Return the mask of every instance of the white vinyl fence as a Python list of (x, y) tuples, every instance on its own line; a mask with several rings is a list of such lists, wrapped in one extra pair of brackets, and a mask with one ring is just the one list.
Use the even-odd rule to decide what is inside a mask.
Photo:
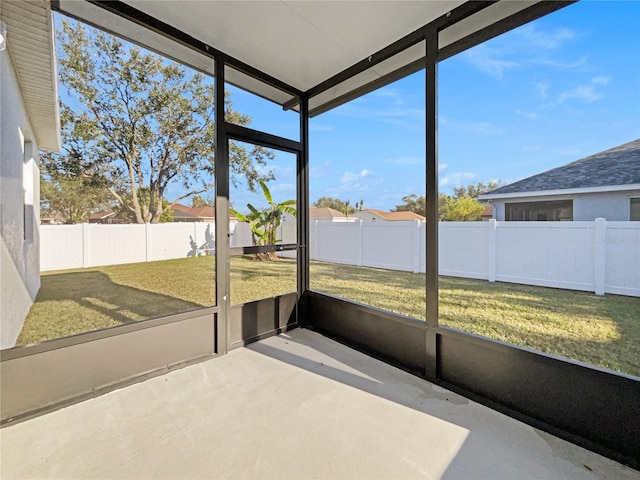
[[(174, 259), (215, 253), (215, 223), (201, 222), (176, 222), (155, 224), (125, 224), (121, 225), (107, 224), (46, 225), (40, 225), (40, 270), (45, 271)], [(251, 233), (248, 224), (231, 223), (231, 246), (251, 245)]]
[[(640, 222), (606, 222), (603, 218), (592, 222), (465, 222), (440, 222), (439, 227), (438, 259), (440, 275), (589, 291), (599, 294), (610, 293), (640, 297)], [(310, 258), (328, 262), (425, 273), (426, 231), (424, 222), (368, 222), (334, 223), (327, 221), (315, 221), (311, 223)]]
[[(439, 223), (439, 273), (443, 275), (589, 291), (599, 294), (612, 293), (640, 297), (640, 222), (609, 222), (599, 219), (593, 222), (446, 222)], [(179, 223), (148, 225), (100, 225), (40, 226), (41, 271), (181, 258), (213, 252), (215, 223)], [(314, 220), (310, 226), (310, 259), (319, 261), (425, 273), (426, 232), (424, 222), (333, 222), (329, 220)], [(251, 234), (247, 224), (231, 224), (231, 246), (251, 245)], [(283, 243), (295, 243), (295, 223), (283, 222), (279, 236)], [(295, 256), (295, 252), (283, 252), (282, 256)]]

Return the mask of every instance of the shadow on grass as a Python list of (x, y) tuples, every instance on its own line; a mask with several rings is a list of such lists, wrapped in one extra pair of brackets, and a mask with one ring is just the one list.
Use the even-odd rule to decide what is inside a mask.
[(40, 291), (28, 315), (18, 341), (18, 346), (52, 339), (169, 315), (204, 307), (204, 305), (169, 296), (115, 283), (108, 275), (99, 271), (82, 271), (47, 275), (42, 277)]

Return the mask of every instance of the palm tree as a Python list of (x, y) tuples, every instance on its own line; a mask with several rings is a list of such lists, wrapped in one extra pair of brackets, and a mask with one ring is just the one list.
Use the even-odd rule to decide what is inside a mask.
[[(288, 200), (278, 203), (274, 202), (273, 198), (265, 182), (260, 180), (259, 183), (262, 188), (264, 196), (269, 206), (259, 210), (251, 204), (247, 204), (250, 213), (245, 215), (232, 208), (230, 212), (241, 221), (249, 224), (253, 235), (253, 244), (257, 246), (268, 245), (273, 245), (280, 241), (277, 237), (277, 232), (282, 220), (282, 214), (286, 213), (296, 216), (297, 212), (295, 205), (296, 200)], [(254, 259), (259, 260), (278, 260), (276, 252), (254, 254)]]

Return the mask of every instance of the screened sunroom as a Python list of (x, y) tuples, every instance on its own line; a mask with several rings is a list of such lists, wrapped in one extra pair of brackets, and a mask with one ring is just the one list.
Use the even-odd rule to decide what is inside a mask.
[[(640, 462), (640, 228), (637, 221), (519, 222), (482, 221), (474, 185), (494, 187), (634, 139), (638, 134), (640, 45), (626, 40), (640, 17), (635, 2), (475, 1), (307, 1), (2, 1), (2, 163), (2, 452), (3, 476), (102, 477), (543, 478), (635, 478)], [(25, 107), (13, 106), (14, 90), (24, 98)], [(21, 169), (7, 166), (16, 155)]]

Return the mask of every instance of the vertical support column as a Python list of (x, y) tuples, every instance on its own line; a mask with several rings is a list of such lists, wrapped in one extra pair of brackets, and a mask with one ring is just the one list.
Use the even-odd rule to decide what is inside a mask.
[(425, 31), (426, 45), (425, 86), (426, 90), (426, 322), (427, 326), (426, 335), (426, 363), (425, 378), (433, 380), (437, 379), (437, 342), (436, 329), (438, 325), (438, 166), (437, 143), (437, 66), (438, 44), (438, 31), (434, 28)]
[(594, 257), (594, 287), (596, 295), (605, 295), (605, 281), (606, 259), (606, 220), (603, 218), (595, 218), (595, 234)]
[(226, 355), (228, 348), (229, 295), (230, 289), (229, 224), (229, 176), (228, 143), (225, 121), (225, 73), (225, 60), (223, 56), (218, 56), (215, 61), (215, 92), (214, 96), (215, 106), (215, 219), (216, 258), (215, 263), (216, 303), (220, 309), (217, 325), (218, 327), (216, 345), (216, 353)]
[(497, 242), (497, 221), (494, 219), (490, 219), (488, 223), (488, 233), (489, 237), (488, 240), (488, 282), (495, 282), (496, 276)]
[(297, 254), (297, 265), (298, 277), (297, 281), (298, 297), (298, 323), (303, 326), (307, 324), (307, 309), (305, 292), (309, 289), (309, 194), (309, 105), (307, 96), (300, 99), (300, 137), (302, 145), (302, 149), (297, 158), (297, 242), (299, 247)]

